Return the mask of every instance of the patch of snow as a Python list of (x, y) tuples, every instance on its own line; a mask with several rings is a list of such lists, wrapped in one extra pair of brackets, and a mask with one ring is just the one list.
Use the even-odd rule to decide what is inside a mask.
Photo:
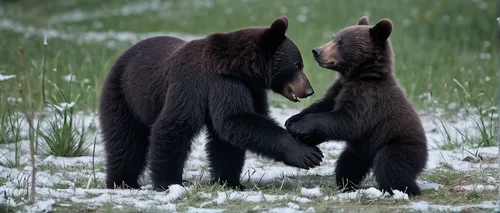
[(168, 191), (169, 192), (166, 197), (165, 197), (163, 201), (169, 201), (177, 199), (183, 196), (187, 191), (188, 190), (184, 187), (178, 184), (173, 184), (175, 185), (170, 185)]
[(378, 199), (386, 197), (386, 198), (399, 199), (409, 199), (408, 195), (398, 190), (393, 190), (394, 194), (393, 196), (390, 196), (389, 193), (383, 193), (378, 189), (374, 187), (371, 187), (367, 189), (360, 189), (352, 192), (348, 192), (342, 193), (326, 198), (326, 200), (332, 199), (335, 200), (349, 200), (362, 198), (373, 199)]
[[(42, 28), (38, 28), (31, 26), (25, 26), (8, 18), (4, 18), (0, 20), (0, 30), (2, 29), (7, 30), (18, 33), (22, 33), (25, 37), (40, 36), (45, 36), (49, 39), (56, 38), (66, 40), (71, 40), (76, 41), (80, 43), (84, 42), (88, 43), (89, 42), (117, 41), (134, 43), (140, 40), (151, 37), (158, 36), (171, 36), (178, 37), (187, 41), (197, 39), (204, 37), (204, 36), (185, 34), (181, 33), (163, 32), (138, 33), (130, 32), (117, 32), (113, 31), (101, 32), (94, 32), (90, 31), (84, 32), (65, 32), (54, 29)], [(114, 49), (114, 46), (109, 47)]]
[(16, 77), (16, 75), (4, 75), (0, 74), (0, 81), (3, 81), (11, 79)]
[(411, 208), (418, 211), (425, 211), (429, 210), (429, 206), (430, 206), (428, 202), (424, 201), (417, 201), (419, 202), (414, 202), (410, 205), (410, 209)]
[(342, 199), (356, 199), (360, 197), (361, 196), (369, 198), (378, 198), (382, 196), (383, 194), (381, 191), (373, 187), (366, 189), (361, 189), (356, 191), (343, 193), (338, 194), (334, 196), (335, 198)]
[(65, 75), (63, 78), (64, 80), (68, 82), (72, 82), (76, 81), (76, 76), (71, 74), (67, 74), (69, 75)]
[(225, 203), (227, 201), (227, 197), (226, 192), (218, 192), (218, 194), (217, 198), (216, 198), (211, 201), (205, 202), (201, 204), (200, 203), (200, 207), (203, 207), (207, 205), (212, 204), (219, 205)]
[[(179, 185), (169, 188), (168, 193), (154, 192), (148, 175), (141, 177), (142, 190), (114, 190), (85, 188), (87, 181), (93, 180), (92, 162), (101, 163), (105, 161), (104, 154), (104, 148), (98, 137), (96, 145), (96, 157), (85, 156), (69, 158), (50, 156), (36, 156), (36, 164), (50, 167), (55, 167), (54, 171), (39, 171), (37, 175), (37, 192), (40, 197), (51, 198), (55, 200), (71, 198), (72, 203), (83, 203), (99, 206), (111, 202), (117, 206), (133, 206), (139, 209), (149, 210), (153, 207), (159, 211), (176, 211), (176, 205), (169, 202), (181, 202), (185, 193), (192, 191), (191, 187), (185, 188)], [(265, 159), (249, 152), (241, 176), (242, 182), (259, 183), (264, 183), (273, 181), (292, 182), (291, 176), (317, 175), (328, 176), (333, 175), (336, 161), (335, 157), (341, 153), (345, 146), (344, 142), (333, 141), (319, 145), (325, 156), (321, 166), (309, 170), (305, 170), (289, 167), (281, 163)], [(312, 201), (306, 197), (314, 197), (323, 196), (320, 187), (315, 188), (302, 188), (299, 194), (264, 194), (260, 191), (222, 191), (212, 194), (208, 192), (201, 192), (197, 194), (205, 202), (195, 208), (190, 208), (187, 212), (221, 212), (225, 209), (203, 209), (207, 205), (222, 205), (229, 201), (237, 200), (251, 203), (284, 201), (302, 205)], [(436, 148), (440, 138), (440, 124), (432, 126), (437, 118), (431, 116), (421, 115), (422, 120), (426, 126), (426, 134), (429, 139), (437, 139), (429, 142), (430, 146), (429, 159), (426, 169), (434, 169), (445, 163), (458, 170), (469, 171), (485, 168), (495, 168), (495, 162), (473, 163), (462, 161), (465, 156), (470, 156), (470, 153), (462, 149), (452, 150), (440, 150)], [(23, 204), (13, 202), (10, 196), (20, 196), (26, 193), (25, 185), (29, 182), (31, 168), (28, 163), (28, 158), (22, 157), (21, 161), (26, 167), (19, 169), (14, 169), (0, 166), (0, 176), (7, 180), (5, 184), (0, 187), (0, 192), (4, 192), (8, 195), (6, 199), (0, 196), (0, 202), (13, 206)], [(204, 132), (194, 139), (191, 153), (185, 167), (183, 179), (205, 182), (209, 179), (207, 165), (208, 159), (204, 149), (206, 136)], [(343, 193), (324, 198), (327, 200), (345, 200), (362, 198), (375, 199), (409, 199), (406, 194), (396, 190), (394, 196), (390, 196), (373, 187), (353, 192)], [(299, 112), (299, 110), (271, 108), (271, 114), (282, 126), (289, 117)], [(94, 124), (98, 128), (97, 114), (76, 113), (75, 120), (84, 121), (84, 125)], [(7, 159), (14, 159), (14, 144), (0, 145), (0, 161)], [(477, 148), (478, 153), (484, 156), (495, 156), (498, 152), (498, 148), (494, 147)], [(431, 189), (438, 190), (442, 185), (438, 183), (431, 183), (424, 181), (418, 181), (419, 187), (423, 190)], [(21, 156), (27, 156), (29, 152), (29, 141), (23, 140), (16, 144), (20, 147)], [(449, 125), (458, 126), (466, 130), (471, 126), (465, 125), (459, 120), (454, 122), (443, 122)], [(105, 173), (101, 171), (95, 171), (97, 182), (105, 182)], [(268, 212), (281, 211), (301, 212), (288, 206), (284, 208), (276, 208)], [(85, 186), (78, 186), (77, 180), (84, 179)], [(27, 136), (27, 124), (22, 130), (22, 136)], [(51, 187), (67, 185), (67, 189), (55, 189)], [(488, 177), (491, 185), (497, 180), (492, 177)], [(483, 186), (485, 190), (492, 186)], [(313, 208), (307, 212), (314, 212)], [(146, 169), (145, 174), (150, 170)]]
[(296, 196), (298, 197), (294, 197), (293, 200), (300, 203), (306, 203), (311, 202), (311, 200), (307, 198), (300, 197)]
[(492, 190), (496, 190), (497, 188), (497, 186), (491, 185), (473, 184), (469, 185), (458, 186), (455, 188), (460, 188), (469, 191), (477, 191)]
[(282, 208), (275, 208), (269, 209), (268, 213), (301, 213), (304, 211), (300, 211), (296, 209), (288, 207), (284, 207)]
[(94, 11), (83, 11), (79, 9), (74, 10), (66, 13), (53, 15), (49, 20), (49, 22), (53, 23), (76, 22), (113, 17), (114, 16), (128, 16), (137, 14), (141, 14), (146, 12), (157, 11), (168, 12), (171, 8), (171, 2), (162, 2), (154, 0), (152, 1), (146, 1), (134, 2), (126, 4), (119, 8), (115, 8), (101, 9)]
[(13, 97), (9, 97), (8, 96), (7, 101), (11, 103), (17, 103), (15, 102), (20, 103), (22, 102), (22, 98), (18, 97), (18, 98)]
[(54, 109), (55, 108), (59, 111), (64, 111), (71, 108), (75, 106), (75, 102), (71, 102), (69, 103), (61, 103), (58, 105), (54, 105)]
[(310, 208), (306, 209), (306, 213), (314, 213), (315, 211), (314, 207), (308, 207)]
[(314, 197), (321, 196), (322, 194), (321, 188), (317, 187), (318, 188), (313, 188), (309, 189), (305, 188), (301, 188), (301, 195), (303, 196), (310, 197)]
[(218, 192), (218, 196), (214, 201), (215, 204), (219, 205), (225, 203), (227, 200), (227, 196), (225, 192)]
[(398, 190), (392, 191), (394, 192), (394, 196), (393, 194), (392, 198), (397, 199), (399, 199), (408, 200), (409, 198), (408, 194), (402, 192)]
[(239, 200), (249, 202), (261, 202), (263, 198), (262, 193), (262, 192), (258, 191), (260, 192), (234, 192), (230, 193), (229, 198), (231, 200)]
[(496, 183), (496, 179), (493, 177), (489, 176), (488, 178), (487, 176), (487, 182), (490, 183)]
[(271, 202), (288, 199), (289, 198), (294, 201), (302, 203), (306, 203), (311, 201), (309, 199), (300, 197), (284, 195), (274, 195), (264, 194), (260, 191), (255, 192), (239, 191), (235, 192), (231, 191), (224, 192), (218, 192), (218, 197), (210, 201), (205, 202), (200, 205), (200, 208), (211, 204), (218, 205), (222, 204), (229, 200), (233, 201), (237, 200), (241, 201), (258, 203), (259, 202)]
[(27, 207), (27, 212), (32, 213), (43, 213), (52, 212), (53, 210), (53, 205), (55, 204), (55, 200), (53, 199), (49, 199), (47, 200), (40, 200), (31, 206)]
[(214, 199), (200, 204), (200, 208), (211, 204), (215, 205), (219, 205), (223, 204), (229, 200), (234, 201), (236, 200), (241, 201), (257, 203), (260, 202), (273, 202), (283, 200), (288, 200), (301, 203), (307, 203), (312, 201), (307, 198), (297, 196), (283, 195), (276, 195), (264, 194), (260, 191), (249, 191), (251, 192), (243, 191), (227, 191), (225, 192), (218, 192), (218, 196)]
[(201, 192), (199, 193), (200, 197), (204, 198), (208, 198), (209, 199), (213, 197), (212, 194), (205, 192)]
[[(157, 205), (153, 207), (157, 210), (163, 210), (163, 212), (175, 212), (176, 210), (176, 204), (168, 203), (170, 204), (167, 204)], [(146, 205), (143, 209), (148, 209)], [(149, 208), (151, 208), (150, 206)]]
[(197, 208), (189, 207), (187, 211), (185, 212), (190, 213), (214, 213), (223, 212), (226, 210), (222, 209), (215, 209), (201, 208)]
[(69, 157), (59, 157), (51, 155), (41, 161), (42, 164), (49, 164), (57, 166), (63, 166), (61, 167), (68, 166), (75, 166), (81, 164), (91, 165), (94, 160), (96, 162), (94, 163), (100, 162), (104, 159), (97, 157), (89, 156)]
[[(429, 150), (429, 159), (427, 165), (427, 169), (434, 169), (441, 166), (442, 164), (446, 164), (450, 165), (453, 169), (461, 171), (465, 171), (482, 168), (498, 168), (498, 164), (493, 162), (489, 163), (475, 163), (463, 161), (464, 158), (472, 155), (468, 152), (463, 150)], [(483, 147), (476, 150), (484, 156), (496, 156), (498, 153), (498, 147)]]
[(14, 201), (9, 195), (5, 196), (4, 193), (4, 191), (0, 190), (0, 194), (2, 194), (2, 196), (0, 196), (0, 204), (14, 207), (18, 206), (20, 203), (19, 204)]
[(299, 209), (300, 207), (300, 206), (294, 203), (290, 202), (288, 202), (287, 205), (288, 206), (291, 208), (295, 209)]
[(430, 183), (426, 181), (416, 180), (417, 184), (421, 190), (425, 190), (430, 189), (439, 190), (439, 188), (443, 186), (443, 185), (436, 183)]
[(408, 206), (411, 208), (411, 209), (424, 212), (435, 211), (444, 212), (442, 211), (460, 212), (466, 209), (474, 208), (493, 209), (497, 208), (498, 206), (497, 202), (489, 201), (484, 201), (479, 204), (460, 205), (456, 206), (448, 205), (443, 205), (431, 204), (425, 201), (420, 201), (418, 202), (414, 202)]
[(285, 195), (272, 195), (264, 194), (264, 200), (267, 202), (271, 202), (285, 199), (289, 196)]

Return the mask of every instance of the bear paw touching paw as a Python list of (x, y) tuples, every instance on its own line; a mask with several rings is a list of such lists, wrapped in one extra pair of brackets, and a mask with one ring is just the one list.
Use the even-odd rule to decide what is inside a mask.
[(314, 118), (312, 114), (301, 114), (303, 115), (297, 114), (301, 116), (296, 117), (292, 117), (287, 123), (286, 127), (290, 134), (292, 135), (304, 143), (311, 146), (315, 146), (327, 140), (324, 134), (315, 130), (318, 130), (317, 125), (318, 125)]
[(300, 146), (302, 148), (298, 149), (297, 148), (297, 152), (285, 152), (284, 159), (283, 161), (285, 165), (292, 166), (300, 168), (305, 169), (313, 168), (320, 165), (324, 156), (320, 149), (318, 147), (314, 146), (310, 146), (306, 144), (301, 143)]
[(305, 114), (301, 113), (297, 113), (299, 114), (294, 115), (286, 120), (285, 123), (285, 127), (288, 128), (291, 124), (296, 122), (303, 118)]
[(290, 133), (291, 134), (296, 137), (300, 137), (301, 138), (309, 135), (313, 135), (318, 134), (314, 131), (317, 129), (315, 121), (311, 118), (314, 117), (310, 114), (308, 114), (303, 116), (298, 120), (292, 123), (292, 121), (287, 127), (287, 128)]

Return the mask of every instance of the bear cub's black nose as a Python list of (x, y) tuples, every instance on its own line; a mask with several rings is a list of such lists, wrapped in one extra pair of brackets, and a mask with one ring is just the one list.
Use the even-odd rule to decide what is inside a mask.
[(314, 57), (318, 57), (321, 53), (321, 50), (317, 48), (313, 49), (312, 52)]

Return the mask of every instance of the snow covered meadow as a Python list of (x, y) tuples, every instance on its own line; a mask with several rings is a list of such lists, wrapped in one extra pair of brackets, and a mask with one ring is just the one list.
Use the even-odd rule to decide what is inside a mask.
[[(390, 16), (397, 23), (393, 40), (396, 53), (397, 78), (419, 110), (429, 143), (430, 156), (425, 172), (419, 178), (419, 185), (423, 190), (422, 196), (411, 198), (399, 191), (393, 196), (381, 193), (370, 175), (363, 183), (363, 188), (355, 192), (339, 193), (334, 182), (335, 161), (345, 145), (339, 140), (319, 145), (325, 156), (322, 165), (307, 171), (290, 167), (249, 154), (241, 178), (246, 191), (234, 191), (218, 186), (208, 185), (207, 157), (204, 151), (205, 135), (197, 137), (184, 172), (185, 186), (174, 185), (166, 192), (153, 192), (148, 175), (141, 177), (142, 190), (109, 190), (104, 188), (105, 171), (103, 147), (99, 138), (96, 106), (103, 78), (118, 55), (131, 44), (143, 38), (159, 35), (179, 36), (187, 40), (199, 38), (211, 32), (228, 30), (247, 25), (265, 25), (279, 14), (289, 16), (291, 23), (289, 34), (303, 50), (306, 73), (318, 94), (298, 105), (292, 104), (275, 95), (272, 96), (272, 116), (281, 123), (318, 98), (336, 76), (314, 66), (306, 50), (320, 44), (336, 30), (356, 22), (361, 14), (374, 16), (371, 21), (388, 15), (382, 7), (395, 11), (402, 5), (395, 5), (389, 0), (376, 3), (337, 1), (333, 3), (317, 0), (306, 3), (299, 0), (277, 1), (268, 6), (265, 1), (249, 0), (236, 1), (222, 0), (187, 0), (182, 2), (152, 0), (127, 2), (116, 0), (103, 3), (86, 4), (79, 0), (64, 1), (60, 0), (53, 4), (31, 3), (27, 0), (21, 0), (0, 5), (0, 38), (0, 44), (3, 48), (0, 52), (0, 212), (261, 212), (449, 212), (500, 211), (499, 192), (500, 175), (498, 163), (499, 149), (496, 144), (498, 114), (494, 99), (496, 93), (498, 74), (494, 61), (497, 56), (490, 31), (475, 32), (474, 36), (483, 39), (474, 43), (466, 39), (459, 38), (445, 42), (431, 32), (430, 20), (434, 18), (449, 30), (451, 35), (461, 29), (481, 22), (473, 15), (482, 12), (491, 14), (492, 2), (477, 0), (461, 0), (462, 6), (456, 4), (442, 5), (430, 0), (418, 3), (403, 2), (411, 9), (410, 15), (403, 11)], [(400, 37), (408, 36), (412, 26), (422, 29), (415, 44)], [(268, 7), (276, 13), (264, 12), (261, 18), (254, 13)], [(464, 43), (472, 48), (449, 50)], [(338, 21), (330, 17), (332, 10), (338, 11)], [(33, 202), (29, 201), (33, 187), (37, 193)], [(45, 95), (47, 104), (41, 105), (40, 95)], [(443, 48), (427, 48), (436, 46), (431, 41), (438, 42)], [(32, 188), (32, 173), (36, 173), (35, 184)], [(358, 4), (363, 3), (364, 8), (352, 8)], [(475, 8), (470, 12), (465, 12), (464, 8)], [(213, 17), (213, 22), (203, 17)]]
[[(107, 208), (108, 210), (135, 209), (146, 211), (168, 211), (185, 210), (189, 212), (217, 212), (225, 210), (238, 211), (243, 206), (249, 210), (272, 212), (311, 212), (345, 208), (349, 211), (351, 203), (358, 206), (366, 202), (392, 203), (386, 209), (443, 210), (460, 210), (474, 207), (492, 209), (497, 207), (498, 175), (498, 165), (494, 159), (498, 154), (498, 147), (487, 147), (476, 149), (459, 148), (452, 150), (445, 150), (437, 148), (443, 139), (444, 128), (453, 126), (459, 129), (450, 131), (450, 137), (458, 136), (460, 131), (475, 130), (473, 121), (466, 120), (442, 125), (438, 119), (428, 115), (422, 115), (428, 138), (432, 147), (426, 173), (419, 180), (419, 186), (424, 190), (424, 194), (439, 194), (441, 190), (455, 190), (464, 196), (469, 193), (487, 194), (491, 197), (476, 204), (458, 205), (437, 205), (430, 201), (420, 198), (410, 200), (404, 192), (398, 192), (392, 197), (377, 190), (374, 182), (370, 177), (365, 180), (363, 189), (356, 192), (340, 193), (334, 188), (333, 177), (335, 158), (341, 152), (344, 145), (342, 142), (331, 142), (320, 145), (326, 157), (322, 165), (309, 171), (297, 169), (263, 159), (252, 154), (248, 156), (242, 177), (243, 184), (248, 187), (248, 191), (234, 191), (207, 184), (208, 177), (207, 160), (204, 151), (204, 134), (198, 137), (185, 170), (186, 187), (174, 186), (166, 193), (154, 192), (147, 177), (142, 179), (145, 190), (112, 190), (102, 189), (105, 176), (103, 164), (103, 146), (98, 142), (91, 145), (89, 151), (84, 156), (74, 157), (36, 156), (36, 164), (38, 169), (36, 181), (37, 202), (26, 206), (26, 210), (37, 212), (67, 207), (67, 209), (92, 209)], [(12, 168), (2, 165), (0, 175), (3, 202), (13, 207), (25, 204), (32, 167)], [(2, 145), (0, 162), (7, 162), (15, 158), (15, 144)], [(282, 123), (298, 110), (272, 108), (273, 116)], [(20, 164), (29, 166), (29, 141), (23, 139), (19, 145), (21, 155)], [(76, 118), (84, 120), (85, 125), (92, 123), (98, 125), (94, 115), (77, 114)], [(449, 179), (458, 182), (448, 185), (439, 179)], [(473, 157), (475, 161), (463, 161), (468, 157)]]

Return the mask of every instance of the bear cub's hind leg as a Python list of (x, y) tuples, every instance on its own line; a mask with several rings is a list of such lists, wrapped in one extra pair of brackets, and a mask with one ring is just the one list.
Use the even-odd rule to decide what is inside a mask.
[(425, 166), (425, 161), (422, 155), (426, 155), (426, 151), (419, 151), (419, 149), (415, 147), (403, 144), (401, 145), (388, 145), (380, 150), (375, 156), (373, 171), (374, 171), (376, 180), (381, 190), (386, 191), (393, 196), (393, 190), (398, 190), (406, 193), (411, 196), (417, 196), (421, 194), (420, 189), (416, 182), (416, 178)]
[(106, 188), (112, 189), (117, 188), (132, 188), (136, 189), (140, 188), (138, 181), (139, 176), (143, 172), (146, 165), (146, 161), (148, 149), (149, 128), (132, 115), (132, 114), (119, 90), (119, 86), (110, 81), (104, 87), (100, 104), (99, 114), (100, 126), (100, 130), (106, 154), (106, 181), (105, 179)]
[(244, 165), (245, 155), (245, 150), (234, 146), (221, 140), (209, 125), (208, 130), (206, 148), (207, 153), (209, 161), (211, 177), (211, 183), (215, 183), (224, 184), (230, 188), (234, 188), (238, 190), (243, 190), (246, 188), (240, 184), (240, 176)]
[(356, 190), (358, 186), (363, 179), (370, 170), (370, 165), (359, 158), (351, 151), (347, 147), (341, 154), (337, 160), (337, 164), (335, 169), (336, 179), (337, 186), (344, 191), (349, 191)]

